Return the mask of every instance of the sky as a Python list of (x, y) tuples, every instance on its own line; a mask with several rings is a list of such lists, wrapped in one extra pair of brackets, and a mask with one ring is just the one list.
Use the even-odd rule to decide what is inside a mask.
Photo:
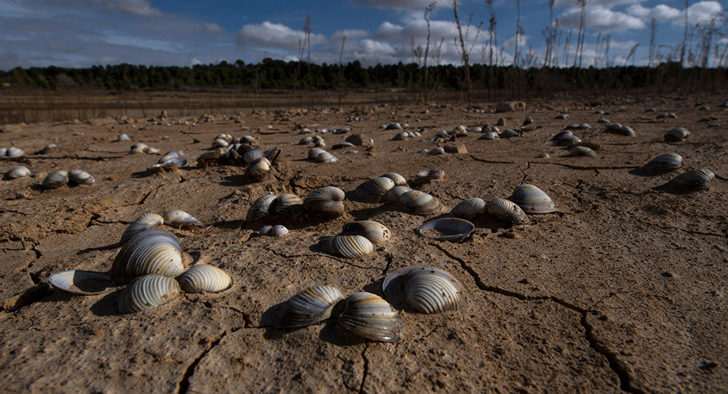
[[(426, 46), (425, 9), (433, 0), (256, 0), (252, 1), (132, 0), (0, 0), (0, 69), (7, 70), (17, 67), (85, 67), (120, 63), (188, 66), (241, 60), (254, 64), (266, 57), (285, 60), (307, 59), (308, 51), (301, 51), (306, 19), (310, 15), (310, 60), (316, 63), (334, 63), (358, 60), (365, 66), (402, 62), (406, 63), (422, 61), (413, 52)], [(683, 37), (685, 2), (681, 0), (587, 0), (585, 11), (585, 40), (581, 65), (627, 64), (646, 65), (648, 61), (651, 19), (656, 22), (655, 53), (663, 58), (676, 54)], [(543, 62), (546, 46), (544, 31), (550, 25), (549, 0), (520, 0), (522, 34), (516, 34), (516, 0), (492, 0), (496, 23), (494, 47), (488, 30), (490, 13), (485, 0), (458, 0), (458, 11), (471, 63), (488, 63), (491, 51), (500, 64), (511, 64), (517, 42), (521, 61), (527, 59), (537, 66)], [(461, 64), (461, 55), (454, 39), (458, 34), (453, 14), (452, 0), (439, 0), (430, 15), (431, 34), (428, 64)], [(694, 44), (712, 21), (718, 30), (711, 44), (728, 46), (727, 1), (689, 0), (688, 19)], [(580, 12), (576, 0), (554, 0), (553, 17), (557, 22), (558, 64), (573, 65)], [(607, 36), (610, 48), (605, 57)], [(628, 54), (636, 46), (633, 57)], [(569, 47), (565, 45), (570, 32)]]

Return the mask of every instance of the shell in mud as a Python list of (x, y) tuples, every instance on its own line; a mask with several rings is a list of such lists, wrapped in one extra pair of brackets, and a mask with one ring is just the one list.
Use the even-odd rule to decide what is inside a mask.
[(259, 157), (249, 164), (246, 171), (247, 176), (251, 179), (255, 181), (259, 181), (264, 179), (270, 175), (271, 169), (271, 164), (269, 160), (263, 157)]
[(344, 310), (338, 318), (338, 322), (339, 326), (356, 335), (363, 338), (375, 341), (386, 342), (398, 342), (403, 323), (399, 314), (387, 301), (376, 295), (366, 292), (358, 292), (349, 296), (345, 301)]
[(164, 212), (163, 216), (164, 223), (174, 227), (202, 226), (202, 223), (192, 215), (184, 211), (174, 209), (176, 210), (168, 210)]
[(380, 223), (372, 220), (367, 220), (363, 221), (357, 221), (348, 223), (343, 226), (342, 233), (346, 235), (360, 235), (365, 237), (374, 245), (380, 245), (388, 241), (391, 237), (391, 232), (387, 227)]
[(399, 203), (405, 211), (419, 215), (428, 215), (440, 213), (442, 206), (438, 199), (426, 193), (416, 190), (410, 190), (401, 195), (400, 198)]
[(429, 153), (432, 155), (441, 155), (445, 153), (445, 151), (443, 147), (434, 147)]
[(343, 215), (345, 211), (343, 200), (346, 197), (344, 191), (334, 186), (327, 186), (314, 191), (304, 198), (303, 203), (303, 208), (308, 212), (314, 215), (330, 218), (337, 217)]
[(529, 184), (523, 184), (516, 187), (511, 195), (508, 199), (521, 207), (527, 214), (541, 214), (555, 212), (556, 208), (554, 203), (548, 195), (536, 186)]
[(224, 291), (232, 286), (232, 278), (224, 271), (216, 267), (206, 264), (199, 264), (191, 267), (176, 278), (182, 289), (186, 292), (192, 293), (213, 292), (211, 293)]
[(585, 146), (574, 146), (574, 147), (570, 149), (567, 156), (573, 157), (578, 156), (594, 157), (596, 156), (596, 152), (590, 148)]
[(430, 220), (415, 229), (419, 235), (440, 241), (460, 241), (468, 237), (475, 228), (474, 224), (467, 220), (458, 218), (443, 217)]
[(284, 315), (281, 321), (282, 327), (293, 328), (302, 327), (318, 323), (328, 319), (331, 315), (332, 311), (336, 304), (344, 299), (342, 292), (336, 287), (325, 285), (321, 285), (308, 288), (298, 293), (289, 299), (284, 306)]
[(58, 170), (51, 173), (43, 180), (42, 185), (44, 189), (53, 189), (58, 188), (65, 185), (69, 182), (69, 175), (67, 171), (62, 170)]
[(671, 171), (680, 168), (683, 160), (682, 156), (676, 153), (665, 153), (654, 158), (647, 163), (643, 168), (654, 171)]
[(85, 171), (76, 169), (69, 172), (69, 182), (76, 185), (91, 185), (95, 183), (95, 179), (92, 175)]
[(351, 194), (351, 195), (355, 201), (366, 202), (379, 202), (387, 191), (395, 187), (395, 182), (389, 177), (382, 176), (367, 181), (359, 185)]
[(678, 142), (683, 141), (692, 133), (686, 129), (681, 127), (677, 127), (668, 131), (664, 136), (664, 141), (669, 142)]
[(217, 165), (223, 157), (223, 153), (219, 150), (211, 150), (213, 151), (208, 151), (201, 154), (197, 159), (198, 167), (205, 168), (205, 167)]
[(450, 215), (455, 217), (467, 219), (471, 219), (476, 217), (484, 213), (486, 208), (486, 204), (483, 199), (477, 198), (470, 198), (460, 202), (451, 210)]
[(489, 215), (494, 217), (499, 220), (518, 225), (528, 223), (528, 218), (525, 212), (515, 203), (505, 199), (497, 198), (488, 202), (486, 209)]
[(412, 189), (407, 186), (395, 186), (384, 194), (381, 199), (381, 202), (390, 203), (397, 203), (402, 195)]
[(302, 209), (303, 200), (294, 194), (290, 193), (283, 193), (273, 200), (270, 204), (269, 213), (274, 213), (284, 215), (292, 216), (296, 216), (300, 214)]
[(299, 146), (300, 145), (307, 145), (313, 143), (313, 138), (310, 136), (306, 136), (302, 138), (298, 141)]
[(149, 229), (133, 235), (119, 252), (114, 260), (110, 273), (111, 278), (116, 282), (122, 283), (140, 276), (152, 274), (173, 277), (180, 275), (184, 270), (179, 242), (176, 236), (163, 230)]
[(497, 133), (493, 131), (488, 131), (478, 138), (478, 140), (494, 140), (498, 138), (499, 138), (498, 133)]
[(136, 234), (149, 229), (153, 227), (158, 226), (164, 224), (164, 220), (162, 216), (154, 213), (146, 213), (141, 216), (130, 223), (122, 234), (120, 242), (122, 245), (127, 242), (130, 238)]
[(326, 240), (324, 246), (325, 250), (330, 253), (347, 258), (359, 259), (371, 253), (375, 249), (371, 241), (362, 235), (337, 235)]
[(284, 226), (279, 224), (277, 225), (273, 225), (270, 230), (268, 234), (269, 235), (275, 237), (279, 237), (285, 235), (289, 233), (289, 230)]
[(258, 159), (262, 158), (263, 157), (263, 153), (260, 149), (256, 148), (252, 148), (254, 149), (250, 149), (243, 154), (243, 160), (248, 164), (252, 163)]
[(154, 164), (147, 170), (152, 172), (175, 171), (180, 168), (185, 167), (189, 164), (189, 160), (185, 158), (181, 157), (172, 157), (163, 162)]
[(402, 131), (393, 136), (392, 139), (394, 141), (399, 141), (406, 140), (408, 137), (409, 139), (409, 133), (405, 131)]
[(151, 309), (167, 303), (177, 298), (180, 294), (180, 287), (178, 283), (174, 278), (158, 275), (147, 275), (136, 279), (120, 295), (118, 306), (120, 313), (131, 313)]
[(27, 167), (23, 166), (15, 166), (17, 167), (13, 167), (7, 171), (4, 175), (5, 179), (14, 179), (22, 177), (27, 177), (31, 175), (31, 172)]
[(10, 158), (18, 158), (23, 156), (25, 152), (21, 149), (16, 147), (11, 147), (7, 149), (5, 156), (9, 157)]
[(382, 287), (386, 299), (396, 306), (403, 303), (417, 312), (428, 314), (440, 313), (450, 310), (462, 310), (467, 304), (462, 284), (449, 273), (441, 269), (430, 267), (404, 267), (390, 274), (383, 280)]
[(269, 193), (257, 198), (249, 209), (246, 216), (246, 222), (250, 222), (258, 220), (268, 215), (269, 213), (269, 208), (271, 204), (277, 197), (274, 193)]
[(401, 175), (397, 173), (393, 172), (389, 172), (387, 173), (382, 175), (382, 177), (386, 177), (392, 180), (393, 181), (395, 186), (407, 186), (407, 182), (405, 178)]
[(183, 157), (183, 152), (181, 151), (170, 151), (166, 153), (156, 162), (159, 164), (163, 164), (169, 160)]
[(434, 180), (439, 180), (445, 177), (445, 173), (444, 170), (438, 169), (439, 170), (429, 169), (427, 170), (423, 170), (418, 172), (416, 175), (418, 180), (427, 180), (425, 181)]
[(678, 175), (670, 181), (667, 185), (679, 191), (686, 192), (701, 190), (708, 190), (710, 186), (710, 182), (715, 176), (711, 170), (707, 169), (699, 169), (697, 170), (684, 172)]
[(334, 155), (327, 151), (322, 151), (321, 153), (316, 156), (314, 160), (318, 163), (330, 163), (335, 162), (338, 160), (337, 159)]

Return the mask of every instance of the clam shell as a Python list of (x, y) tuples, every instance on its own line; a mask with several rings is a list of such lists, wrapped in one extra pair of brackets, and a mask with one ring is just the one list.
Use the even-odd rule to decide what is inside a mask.
[(382, 287), (386, 299), (396, 306), (403, 302), (410, 308), (421, 313), (431, 314), (444, 312), (450, 310), (461, 310), (467, 305), (462, 284), (449, 273), (440, 269), (431, 267), (404, 267), (390, 274), (383, 280)]
[(249, 135), (246, 135), (240, 138), (240, 142), (243, 143), (250, 144), (256, 141), (257, 140), (253, 137)]
[(488, 214), (499, 220), (519, 225), (528, 222), (528, 218), (525, 212), (515, 203), (505, 199), (497, 198), (488, 202), (487, 209)]
[(392, 139), (394, 141), (399, 141), (406, 140), (408, 137), (409, 139), (409, 133), (405, 131), (402, 131), (393, 136)]
[(665, 153), (654, 158), (645, 164), (644, 168), (655, 171), (669, 171), (677, 169), (681, 167), (683, 158), (679, 154), (675, 153)]
[(336, 162), (337, 158), (333, 155), (330, 153), (326, 151), (324, 151), (324, 152), (318, 155), (315, 160), (319, 163), (327, 163)]
[(193, 216), (186, 212), (181, 210), (168, 210), (164, 212), (163, 217), (164, 223), (174, 227), (198, 226), (202, 226), (201, 222)]
[(307, 145), (312, 143), (313, 142), (313, 138), (311, 136), (307, 136), (302, 138), (301, 138), (298, 143), (300, 145)]
[(395, 186), (407, 186), (407, 182), (405, 178), (401, 175), (397, 173), (393, 172), (389, 172), (387, 173), (382, 175), (382, 177), (385, 177), (391, 179), (394, 183)]
[(668, 142), (677, 142), (685, 140), (691, 133), (686, 129), (681, 127), (677, 127), (668, 131), (664, 136), (664, 140)]
[(69, 172), (69, 182), (78, 185), (91, 185), (95, 183), (95, 179), (92, 175), (85, 171), (76, 169)]
[(146, 149), (150, 148), (147, 144), (141, 143), (134, 143), (130, 148), (129, 154), (133, 154), (144, 153)]
[(276, 147), (265, 150), (263, 153), (263, 157), (267, 158), (271, 164), (271, 165), (275, 164), (278, 159), (279, 158), (282, 151), (282, 150)]
[(219, 150), (208, 151), (203, 153), (197, 158), (197, 162), (199, 167), (205, 167), (215, 165), (220, 161), (223, 156), (223, 152)]
[(257, 181), (263, 179), (270, 174), (271, 168), (271, 164), (269, 160), (263, 157), (259, 157), (249, 164), (247, 168), (246, 173), (250, 178)]
[(363, 338), (375, 341), (388, 342), (399, 342), (399, 333), (404, 325), (399, 314), (388, 302), (377, 295), (365, 292), (357, 292), (348, 297), (345, 301), (344, 310), (338, 318), (338, 322), (339, 326), (356, 335)]
[(387, 191), (381, 199), (382, 202), (395, 203), (399, 202), (401, 196), (412, 189), (407, 186), (396, 186), (391, 189)]
[(183, 152), (171, 151), (170, 151), (165, 154), (158, 160), (158, 164), (162, 164), (172, 159), (179, 158), (183, 156)]
[(421, 180), (437, 180), (441, 179), (445, 177), (445, 173), (444, 170), (440, 170), (428, 169), (429, 170), (424, 170), (420, 171), (416, 174), (417, 178)]
[(382, 176), (367, 181), (359, 185), (352, 193), (353, 199), (362, 202), (379, 202), (387, 191), (395, 187), (395, 182), (389, 177)]
[(218, 138), (213, 141), (212, 146), (214, 148), (226, 147), (230, 144), (225, 140), (220, 138)]
[(443, 147), (434, 147), (429, 153), (432, 155), (441, 155), (445, 153), (445, 151)]
[(71, 270), (53, 274), (48, 279), (49, 283), (54, 287), (61, 290), (75, 294), (84, 295), (102, 294), (106, 292), (111, 283), (110, 277), (107, 273), (78, 270)]
[(698, 169), (700, 170), (689, 171), (679, 174), (668, 183), (668, 185), (678, 190), (683, 191), (708, 190), (710, 186), (709, 183), (715, 176), (711, 170), (707, 169)]
[(581, 156), (594, 157), (596, 156), (596, 152), (594, 152), (591, 148), (584, 146), (574, 146), (574, 147), (570, 149), (568, 155), (566, 156)]
[(171, 277), (176, 277), (184, 271), (179, 240), (171, 233), (161, 230), (152, 229), (143, 231), (132, 236), (121, 249), (113, 262), (110, 274), (112, 279), (116, 282), (125, 282), (139, 276), (153, 274)]
[(173, 278), (157, 275), (147, 275), (136, 279), (121, 293), (118, 306), (121, 313), (131, 313), (151, 309), (162, 305), (171, 301), (180, 295), (180, 287), (177, 281)]
[(563, 146), (569, 147), (578, 146), (582, 141), (580, 138), (575, 135), (571, 134), (564, 137), (559, 140), (558, 140), (557, 144)]
[(343, 226), (342, 233), (348, 235), (360, 235), (365, 237), (374, 245), (380, 245), (388, 241), (391, 237), (391, 231), (384, 225), (378, 222), (370, 220), (363, 221), (357, 221), (348, 223)]
[(254, 148), (249, 150), (243, 154), (243, 160), (248, 164), (252, 163), (258, 159), (262, 158), (263, 157), (263, 153), (260, 149), (256, 148)]
[(185, 292), (195, 293), (210, 292), (220, 292), (232, 287), (232, 278), (224, 271), (216, 267), (206, 264), (199, 264), (191, 267), (176, 278), (177, 282)]
[(25, 152), (23, 150), (16, 147), (11, 147), (7, 149), (6, 154), (7, 157), (14, 158), (22, 157), (23, 156)]
[(285, 226), (278, 224), (280, 225), (273, 225), (270, 230), (268, 234), (268, 235), (276, 237), (279, 237), (285, 235), (289, 233), (289, 231)]
[(573, 135), (573, 133), (569, 130), (562, 130), (551, 138), (552, 141), (556, 141), (557, 142), (569, 136)]
[(255, 200), (255, 201), (249, 209), (246, 216), (246, 221), (250, 222), (258, 220), (268, 215), (270, 205), (277, 197), (274, 193), (269, 193), (262, 196)]
[(189, 164), (189, 160), (185, 158), (181, 157), (172, 157), (162, 162), (155, 164), (153, 164), (150, 168), (151, 171), (173, 171), (179, 168), (185, 167)]
[(498, 133), (492, 131), (488, 131), (478, 138), (478, 140), (495, 140), (495, 139), (499, 138)]
[(475, 228), (474, 224), (465, 219), (455, 218), (439, 218), (430, 220), (419, 226), (416, 230), (419, 235), (441, 241), (458, 241), (463, 239), (470, 235)]
[(51, 173), (43, 180), (42, 185), (44, 189), (53, 189), (58, 188), (65, 185), (69, 182), (69, 175), (67, 171), (62, 170), (58, 170)]
[(344, 299), (343, 295), (339, 289), (335, 287), (326, 285), (320, 285), (311, 287), (300, 292), (289, 299), (284, 306), (284, 310), (285, 314), (281, 322), (283, 327), (293, 328), (302, 327), (322, 322), (330, 317), (333, 309), (338, 302)]
[(294, 194), (290, 193), (285, 193), (280, 195), (270, 203), (269, 212), (274, 213), (291, 216), (297, 216), (300, 212), (303, 202), (299, 197)]
[(153, 213), (146, 213), (141, 216), (128, 225), (121, 237), (120, 244), (126, 243), (130, 238), (136, 234), (149, 229), (156, 226), (162, 225), (164, 221), (163, 217), (157, 214)]
[(22, 177), (26, 177), (31, 175), (31, 172), (27, 167), (23, 166), (15, 166), (17, 167), (13, 167), (5, 173), (4, 177), (7, 179), (14, 179)]
[(507, 138), (514, 137), (519, 135), (519, 133), (517, 130), (510, 128), (509, 129), (503, 130), (503, 131), (499, 133), (499, 138)]
[(451, 210), (450, 215), (460, 218), (469, 219), (475, 218), (485, 212), (486, 206), (485, 201), (479, 198), (471, 198), (462, 201), (459, 203)]
[(121, 134), (120, 136), (119, 134), (116, 140), (118, 142), (132, 141), (132, 139), (126, 134)]
[(330, 253), (347, 258), (361, 258), (371, 253), (375, 249), (371, 241), (362, 235), (338, 235), (328, 239), (325, 245), (325, 249)]
[(554, 203), (548, 195), (536, 186), (529, 184), (523, 184), (516, 187), (511, 195), (508, 199), (520, 206), (527, 214), (541, 214), (555, 212), (556, 208)]
[(326, 217), (337, 217), (343, 215), (345, 208), (343, 202), (345, 195), (344, 191), (334, 186), (328, 186), (316, 190), (304, 198), (303, 203), (303, 207), (306, 211), (315, 215)]
[(439, 213), (442, 207), (438, 199), (426, 193), (416, 190), (410, 190), (401, 195), (400, 198), (399, 203), (407, 212), (419, 215), (430, 215)]

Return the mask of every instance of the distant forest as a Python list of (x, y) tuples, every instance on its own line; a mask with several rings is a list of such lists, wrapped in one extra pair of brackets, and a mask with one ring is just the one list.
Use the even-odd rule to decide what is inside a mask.
[(249, 64), (239, 60), (234, 63), (222, 62), (218, 64), (196, 65), (191, 67), (130, 65), (126, 64), (80, 68), (61, 68), (52, 66), (43, 68), (17, 68), (7, 71), (0, 71), (0, 86), (5, 89), (46, 89), (62, 91), (67, 89), (146, 90), (183, 90), (228, 88), (239, 89), (269, 89), (308, 90), (398, 88), (432, 92), (442, 89), (466, 91), (470, 89), (504, 91), (521, 94), (528, 93), (549, 93), (574, 90), (599, 89), (602, 93), (612, 90), (638, 89), (647, 88), (661, 91), (676, 90), (688, 91), (725, 89), (728, 85), (728, 71), (724, 68), (684, 68), (677, 62), (660, 64), (654, 67), (616, 66), (605, 68), (523, 68), (470, 64), (467, 75), (464, 66), (444, 65), (423, 67), (417, 63), (382, 65), (363, 67), (358, 60), (344, 65), (332, 64), (310, 64), (305, 62), (276, 60), (267, 58), (260, 63)]

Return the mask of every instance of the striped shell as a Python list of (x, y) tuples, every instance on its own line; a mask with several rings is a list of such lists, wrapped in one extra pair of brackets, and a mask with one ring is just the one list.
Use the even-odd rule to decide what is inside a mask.
[(471, 198), (462, 201), (459, 203), (451, 210), (450, 215), (455, 217), (467, 219), (471, 219), (476, 217), (484, 213), (486, 208), (486, 204), (483, 199), (477, 198)]
[(529, 184), (523, 184), (518, 186), (514, 189), (513, 193), (508, 199), (520, 206), (527, 214), (539, 214), (555, 212), (556, 208), (551, 198), (544, 192), (536, 186)]
[(668, 142), (677, 142), (685, 140), (691, 133), (686, 129), (681, 127), (677, 127), (670, 130), (664, 135), (664, 140)]
[(655, 171), (669, 171), (677, 169), (681, 167), (683, 159), (682, 156), (676, 153), (665, 153), (654, 158), (644, 166), (644, 168)]
[(427, 267), (404, 267), (390, 274), (383, 280), (382, 287), (386, 299), (396, 306), (403, 303), (417, 312), (429, 314), (439, 313), (450, 310), (461, 310), (467, 305), (464, 289), (460, 282), (447, 272), (437, 268)]
[(95, 179), (92, 175), (85, 171), (76, 169), (69, 172), (69, 182), (73, 184), (80, 185), (91, 185), (95, 183)]
[(120, 313), (131, 313), (151, 309), (162, 305), (171, 301), (180, 295), (180, 287), (177, 281), (173, 278), (157, 275), (147, 275), (136, 279), (120, 295), (118, 307)]
[(164, 221), (163, 217), (157, 214), (153, 213), (146, 213), (141, 216), (128, 225), (121, 237), (120, 244), (126, 243), (130, 238), (136, 234), (149, 229), (156, 226), (162, 225)]
[(339, 326), (356, 335), (363, 338), (375, 341), (388, 342), (399, 342), (399, 333), (403, 327), (403, 323), (399, 314), (388, 302), (377, 295), (365, 292), (357, 292), (348, 297), (345, 301), (344, 310), (338, 318), (338, 322)]
[(294, 194), (290, 193), (285, 193), (280, 195), (271, 202), (269, 209), (269, 213), (274, 213), (284, 215), (293, 216), (297, 216), (300, 212), (303, 202), (299, 197)]
[(125, 282), (140, 276), (153, 274), (171, 277), (176, 277), (184, 271), (179, 241), (175, 235), (162, 230), (151, 229), (143, 231), (131, 237), (121, 249), (114, 260), (110, 273), (111, 278), (116, 282)]
[(391, 189), (395, 187), (395, 182), (389, 177), (382, 176), (367, 181), (359, 185), (352, 193), (352, 195), (356, 201), (365, 202), (379, 202), (384, 194)]
[(243, 154), (243, 160), (248, 164), (252, 163), (258, 159), (262, 158), (263, 157), (263, 153), (260, 149), (256, 148), (254, 148), (249, 150)]
[(58, 170), (51, 173), (43, 180), (42, 185), (44, 189), (53, 189), (58, 188), (65, 185), (69, 182), (69, 175), (67, 171), (62, 170)]
[(246, 216), (246, 221), (250, 222), (258, 220), (268, 215), (270, 205), (277, 197), (274, 193), (269, 193), (262, 196), (255, 200), (255, 201), (249, 209)]
[(430, 220), (426, 222), (417, 228), (416, 231), (419, 235), (441, 241), (459, 241), (470, 235), (475, 228), (474, 224), (465, 219), (444, 217)]
[(220, 292), (232, 287), (232, 278), (224, 271), (216, 267), (206, 264), (199, 264), (191, 267), (176, 278), (177, 281), (185, 292), (195, 293), (210, 292)]
[(698, 169), (700, 170), (689, 171), (679, 174), (668, 183), (668, 185), (680, 191), (708, 190), (710, 186), (709, 183), (715, 176), (711, 170), (707, 169)]
[(284, 327), (292, 328), (303, 327), (321, 322), (329, 318), (334, 307), (338, 302), (344, 299), (343, 295), (340, 290), (335, 287), (326, 285), (314, 286), (300, 292), (289, 299), (284, 306), (284, 316), (281, 322)]
[(596, 152), (590, 148), (585, 146), (574, 146), (574, 147), (570, 149), (568, 155), (566, 156), (581, 156), (594, 157), (596, 156)]
[(303, 208), (308, 212), (314, 215), (330, 218), (337, 217), (343, 215), (345, 211), (343, 200), (346, 197), (344, 191), (334, 186), (327, 186), (314, 191), (304, 198), (303, 203)]
[(23, 166), (15, 166), (17, 167), (13, 167), (5, 173), (5, 178), (8, 179), (14, 179), (22, 177), (26, 177), (31, 175), (31, 172), (27, 167)]
[(399, 202), (403, 209), (410, 213), (418, 215), (430, 215), (439, 213), (442, 208), (441, 204), (438, 199), (426, 193), (416, 190), (410, 190), (401, 195)]
[(405, 178), (401, 175), (397, 173), (393, 172), (389, 172), (387, 173), (382, 175), (382, 177), (385, 177), (391, 179), (394, 183), (395, 186), (407, 186), (407, 182)]
[(525, 212), (516, 203), (505, 199), (497, 198), (488, 202), (487, 207), (487, 211), (489, 215), (495, 217), (496, 219), (518, 225), (523, 224), (528, 222), (528, 218)]
[(174, 227), (202, 226), (201, 222), (193, 216), (186, 212), (181, 210), (168, 210), (164, 212), (163, 217), (164, 223)]
[(359, 259), (371, 253), (375, 249), (371, 241), (362, 235), (337, 235), (326, 240), (324, 247), (327, 252), (330, 253), (347, 258)]
[(397, 203), (402, 195), (412, 189), (407, 186), (395, 186), (384, 194), (381, 199), (382, 202), (393, 203)]
[(247, 168), (246, 173), (250, 179), (255, 181), (259, 181), (265, 178), (270, 174), (271, 168), (271, 164), (269, 160), (263, 157), (260, 157), (251, 162)]
[(378, 222), (370, 220), (363, 221), (357, 221), (348, 223), (343, 226), (342, 233), (348, 235), (360, 235), (365, 237), (374, 245), (380, 245), (388, 241), (391, 237), (391, 231), (384, 225)]

